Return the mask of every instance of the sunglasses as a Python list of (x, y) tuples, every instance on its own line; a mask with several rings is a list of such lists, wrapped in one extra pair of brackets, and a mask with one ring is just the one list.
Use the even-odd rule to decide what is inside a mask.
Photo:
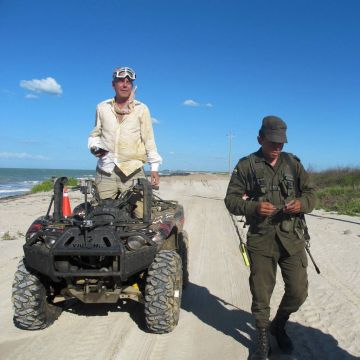
[(119, 79), (123, 79), (127, 77), (132, 81), (133, 81), (136, 79), (136, 75), (134, 71), (131, 68), (127, 67), (121, 67), (123, 68), (116, 69), (113, 74), (113, 80)]

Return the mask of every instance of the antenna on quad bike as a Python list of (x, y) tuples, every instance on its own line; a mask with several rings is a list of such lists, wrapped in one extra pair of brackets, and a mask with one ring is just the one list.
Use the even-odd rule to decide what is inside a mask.
[(88, 212), (88, 202), (87, 197), (88, 199), (88, 194), (92, 194), (93, 188), (93, 183), (91, 179), (81, 179), (80, 184), (80, 190), (83, 195), (84, 193), (85, 209), (85, 219), (87, 218)]

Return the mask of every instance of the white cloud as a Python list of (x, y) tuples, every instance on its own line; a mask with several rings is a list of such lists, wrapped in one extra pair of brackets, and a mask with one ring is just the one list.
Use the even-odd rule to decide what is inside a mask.
[(213, 104), (209, 102), (205, 104), (203, 104), (199, 103), (194, 100), (190, 99), (188, 99), (183, 102), (184, 107), (185, 106), (196, 107), (205, 107), (212, 108), (213, 106)]
[(176, 153), (173, 151), (169, 151), (170, 156), (171, 155), (174, 155)]
[(158, 124), (161, 122), (159, 120), (153, 117), (150, 119), (152, 119), (152, 123), (154, 124)]
[(40, 98), (36, 95), (32, 94), (26, 94), (25, 97), (27, 99), (35, 99)]
[(50, 94), (61, 95), (62, 94), (62, 90), (61, 86), (57, 83), (55, 79), (51, 77), (47, 77), (46, 79), (42, 79), (22, 80), (20, 82), (20, 87), (24, 88), (31, 91), (38, 93), (46, 93)]
[(51, 159), (47, 157), (42, 155), (32, 155), (24, 152), (22, 153), (1, 152), (0, 152), (0, 158), (6, 158), (25, 159), (31, 159), (44, 160), (48, 160)]
[(188, 99), (184, 101), (183, 104), (185, 106), (197, 107), (201, 105), (195, 101), (191, 99)]

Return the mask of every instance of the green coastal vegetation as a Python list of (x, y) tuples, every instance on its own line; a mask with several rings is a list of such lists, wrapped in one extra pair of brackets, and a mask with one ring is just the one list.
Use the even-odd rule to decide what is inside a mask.
[(335, 168), (326, 170), (320, 172), (316, 172), (309, 170), (309, 172), (313, 181), (316, 186), (317, 201), (316, 208), (319, 209), (323, 209), (327, 211), (334, 211), (340, 214), (353, 215), (360, 215), (360, 168)]
[[(52, 179), (47, 179), (42, 182), (36, 185), (31, 189), (31, 193), (44, 192), (52, 191), (53, 189), (54, 184)], [(69, 187), (75, 186), (78, 184), (78, 180), (76, 178), (70, 177), (69, 177), (66, 185)]]

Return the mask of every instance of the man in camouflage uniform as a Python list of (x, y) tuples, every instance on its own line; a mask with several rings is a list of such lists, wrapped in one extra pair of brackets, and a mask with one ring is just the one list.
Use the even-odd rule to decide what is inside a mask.
[[(308, 175), (297, 157), (289, 153), (282, 152), (283, 145), (287, 142), (286, 132), (287, 126), (281, 119), (275, 116), (268, 116), (263, 119), (262, 126), (259, 132), (258, 141), (261, 147), (258, 151), (240, 160), (234, 170), (227, 191), (225, 202), (227, 208), (233, 215), (245, 215), (249, 228), (247, 236), (247, 247), (250, 259), (250, 276), (249, 280), (252, 297), (252, 305), (251, 309), (255, 319), (258, 336), (258, 350), (253, 354), (252, 359), (266, 359), (270, 351), (269, 331), (275, 337), (281, 350), (286, 353), (292, 353), (293, 345), (284, 328), (291, 313), (296, 312), (306, 299), (308, 292), (307, 267), (307, 258), (305, 250), (304, 228), (305, 228), (304, 214), (312, 211), (315, 204), (315, 191), (309, 180)], [(275, 285), (277, 265), (279, 265), (285, 285), (285, 292), (275, 317), (270, 326), (270, 299)]]

